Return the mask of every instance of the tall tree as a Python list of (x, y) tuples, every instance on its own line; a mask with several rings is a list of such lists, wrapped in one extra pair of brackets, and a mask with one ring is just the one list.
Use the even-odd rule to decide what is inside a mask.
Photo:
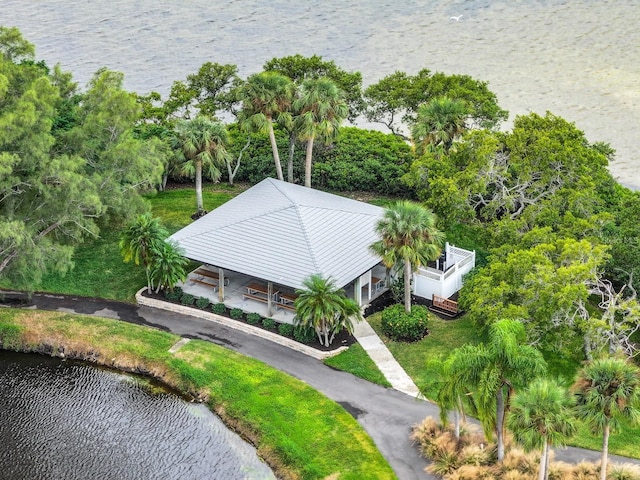
[(240, 125), (249, 132), (268, 132), (271, 144), (278, 180), (284, 180), (282, 168), (274, 131), (274, 121), (279, 121), (285, 123), (291, 121), (290, 109), (293, 101), (294, 91), (294, 86), (291, 80), (285, 76), (275, 72), (265, 72), (251, 75), (238, 92), (242, 101), (242, 108), (238, 116)]
[[(197, 73), (188, 75), (186, 81), (174, 81), (168, 98), (158, 110), (147, 108), (151, 118), (170, 120), (171, 118), (190, 119), (194, 118), (198, 115), (205, 115), (216, 120), (222, 114), (228, 114), (235, 115), (237, 106), (237, 89), (243, 84), (237, 74), (237, 66), (230, 64), (223, 65), (206, 61), (199, 69)], [(152, 105), (154, 100), (160, 100), (155, 93), (140, 98), (148, 107)]]
[(587, 422), (593, 432), (602, 434), (603, 438), (600, 471), (600, 480), (607, 480), (608, 446), (610, 433), (618, 428), (622, 419), (627, 419), (636, 423), (640, 420), (640, 370), (630, 362), (619, 358), (610, 357), (592, 361), (581, 370), (573, 387), (577, 404), (576, 411), (578, 416)]
[(421, 266), (439, 257), (444, 239), (444, 235), (435, 226), (435, 216), (431, 211), (414, 202), (406, 201), (400, 201), (385, 209), (383, 216), (376, 224), (376, 231), (381, 239), (371, 245), (372, 251), (381, 257), (383, 262), (388, 269), (403, 263), (404, 281), (404, 292), (405, 308), (406, 312), (411, 312), (411, 275)]
[(263, 65), (264, 71), (270, 71), (277, 72), (290, 78), (298, 88), (307, 80), (323, 78), (327, 78), (333, 81), (343, 93), (345, 101), (349, 105), (348, 119), (353, 122), (362, 111), (364, 107), (361, 88), (362, 84), (362, 76), (360, 72), (349, 72), (336, 65), (334, 61), (328, 61), (317, 55), (306, 57), (296, 53), (296, 55), (270, 59)]
[(98, 234), (96, 219), (105, 211), (96, 186), (86, 174), (82, 157), (61, 154), (54, 149), (55, 139), (52, 129), (58, 114), (60, 99), (59, 89), (51, 83), (46, 65), (33, 61), (34, 47), (22, 37), (18, 29), (0, 27), (0, 276), (17, 288), (32, 289), (39, 283), (43, 273), (47, 271), (66, 272), (72, 265), (73, 246), (82, 241), (85, 236)]
[(332, 343), (336, 333), (344, 328), (351, 332), (353, 331), (353, 320), (360, 321), (362, 317), (359, 306), (353, 299), (347, 298), (343, 289), (336, 287), (333, 280), (324, 278), (317, 274), (306, 278), (303, 282), (303, 288), (296, 291), (298, 296), (295, 302), (297, 324), (314, 328), (322, 345), (328, 346)]
[(194, 217), (198, 218), (206, 213), (203, 205), (202, 190), (202, 183), (203, 169), (206, 169), (207, 176), (214, 181), (218, 181), (221, 175), (220, 167), (225, 166), (229, 156), (226, 149), (228, 141), (228, 134), (225, 126), (218, 122), (214, 122), (204, 115), (200, 115), (194, 119), (180, 121), (175, 127), (175, 142), (184, 161), (181, 171), (190, 176), (195, 176), (196, 202), (197, 209)]
[(299, 113), (294, 122), (297, 124), (300, 137), (306, 139), (307, 143), (305, 162), (305, 187), (311, 187), (312, 162), (314, 139), (319, 138), (325, 142), (336, 137), (340, 124), (346, 117), (348, 113), (348, 108), (337, 85), (328, 78), (306, 80), (301, 88), (300, 95), (294, 103), (294, 109)]
[(77, 109), (76, 118), (77, 123), (71, 128), (57, 131), (58, 141), (56, 147), (60, 152), (81, 157), (85, 162), (85, 171), (88, 178), (97, 186), (100, 198), (105, 207), (105, 211), (100, 224), (112, 226), (116, 222), (125, 221), (146, 210), (147, 207), (139, 193), (152, 188), (160, 183), (166, 156), (165, 144), (157, 138), (141, 139), (134, 134), (134, 128), (140, 117), (141, 111), (135, 94), (125, 91), (122, 87), (124, 78), (122, 73), (101, 69), (94, 76), (88, 86), (88, 90), (82, 95)]
[[(345, 100), (349, 107), (348, 119), (353, 122), (364, 107), (361, 90), (362, 78), (360, 72), (348, 72), (339, 67), (332, 61), (324, 61), (321, 56), (314, 55), (308, 58), (296, 53), (296, 55), (271, 59), (264, 64), (264, 70), (277, 72), (290, 78), (298, 91), (304, 82), (311, 79), (328, 78), (332, 80), (344, 94)], [(287, 165), (287, 181), (294, 183), (294, 154), (298, 137), (297, 124), (289, 122), (281, 125), (289, 134), (289, 145)], [(292, 111), (294, 116), (300, 112)]]
[(468, 120), (470, 126), (491, 129), (495, 128), (500, 122), (507, 119), (509, 113), (499, 107), (496, 95), (488, 89), (488, 84), (474, 79), (466, 75), (448, 75), (438, 72), (433, 74), (427, 69), (421, 69), (414, 77), (398, 70), (368, 87), (363, 94), (367, 107), (365, 115), (369, 121), (383, 123), (395, 134), (403, 137), (402, 128), (414, 124), (419, 106), (439, 97), (444, 97), (465, 102), (469, 113)]
[(527, 344), (524, 326), (518, 321), (504, 319), (489, 326), (488, 344), (466, 345), (457, 349), (453, 354), (457, 360), (452, 369), (454, 375), (459, 376), (462, 381), (475, 390), (474, 394), (481, 422), (487, 432), (494, 432), (497, 439), (497, 453), (498, 461), (502, 461), (505, 453), (504, 435), (505, 431), (505, 417), (510, 408), (511, 400), (517, 388), (523, 387), (533, 379), (544, 374), (546, 370), (546, 364), (540, 352)]
[(541, 453), (538, 480), (544, 480), (548, 479), (549, 447), (555, 445), (563, 445), (566, 440), (575, 434), (577, 430), (573, 421), (572, 403), (567, 390), (554, 381), (547, 379), (536, 379), (524, 390), (515, 395), (506, 425), (513, 433), (516, 439), (528, 449), (540, 448)]
[(141, 264), (145, 269), (147, 280), (147, 289), (151, 292), (152, 286), (152, 274), (153, 258), (163, 247), (168, 233), (161, 224), (159, 219), (154, 217), (149, 212), (138, 216), (129, 227), (122, 232), (119, 245), (125, 263), (132, 261), (137, 265)]
[(471, 388), (465, 381), (465, 377), (457, 366), (464, 360), (457, 357), (463, 351), (454, 351), (445, 361), (439, 360), (429, 361), (426, 366), (429, 373), (425, 384), (422, 388), (422, 393), (427, 397), (426, 389), (433, 386), (437, 391), (435, 399), (440, 411), (440, 419), (443, 425), (449, 424), (449, 412), (453, 411), (454, 419), (454, 432), (456, 439), (460, 440), (461, 424), (466, 422), (466, 412), (477, 415), (477, 408), (473, 399)]
[(429, 147), (444, 154), (448, 153), (453, 143), (457, 139), (467, 130), (466, 119), (470, 112), (463, 101), (451, 99), (447, 97), (438, 97), (425, 104), (419, 106), (417, 112), (416, 119), (411, 128), (413, 141), (419, 156)]

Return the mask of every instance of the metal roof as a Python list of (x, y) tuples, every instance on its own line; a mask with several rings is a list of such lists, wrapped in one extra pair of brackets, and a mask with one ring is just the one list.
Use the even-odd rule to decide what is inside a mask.
[(338, 287), (343, 287), (379, 263), (381, 259), (370, 252), (369, 247), (376, 240), (375, 225), (384, 212), (382, 208), (302, 186), (267, 178), (171, 236), (182, 248), (190, 259), (294, 288), (302, 288), (303, 279), (315, 273), (332, 278)]

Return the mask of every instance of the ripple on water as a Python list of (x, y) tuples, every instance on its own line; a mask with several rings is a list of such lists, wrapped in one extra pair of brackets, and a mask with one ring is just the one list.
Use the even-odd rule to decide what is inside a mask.
[[(316, 0), (236, 1), (220, 3), (207, 0), (137, 2), (114, 0), (107, 2), (76, 2), (71, 10), (67, 0), (3, 0), (2, 23), (19, 26), (49, 64), (61, 63), (82, 85), (102, 66), (125, 72), (125, 87), (142, 94), (154, 89), (166, 96), (174, 80), (182, 80), (206, 61), (236, 64), (242, 77), (261, 70), (266, 59), (298, 53), (305, 55), (319, 54), (345, 68), (361, 71), (366, 86), (399, 69), (413, 74), (421, 68), (468, 75), (487, 81), (503, 106), (514, 116), (532, 111), (542, 114), (548, 110), (573, 122), (586, 133), (590, 141), (607, 141), (617, 150), (617, 161), (611, 165), (611, 172), (633, 188), (640, 188), (640, 158), (637, 147), (637, 127), (640, 123), (640, 64), (638, 60), (640, 4), (637, 0), (597, 1), (593, 0), (551, 1), (465, 0), (426, 1)], [(461, 15), (460, 22), (449, 17)]]
[(132, 479), (153, 479), (180, 478), (275, 479), (269, 468), (259, 460), (253, 448), (231, 431), (203, 405), (187, 402), (172, 394), (153, 390), (143, 380), (73, 362), (64, 362), (43, 357), (0, 352), (0, 439), (3, 447), (0, 451), (0, 478), (64, 478), (70, 480), (92, 478)]

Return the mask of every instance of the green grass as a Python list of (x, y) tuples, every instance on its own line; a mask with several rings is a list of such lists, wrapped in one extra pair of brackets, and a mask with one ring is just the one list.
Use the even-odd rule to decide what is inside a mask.
[[(443, 320), (432, 315), (429, 322), (430, 334), (418, 342), (411, 343), (395, 342), (385, 337), (380, 329), (381, 314), (377, 313), (367, 319), (396, 359), (414, 381), (419, 388), (424, 385), (429, 373), (425, 365), (428, 360), (439, 358), (444, 359), (454, 349), (466, 344), (477, 344), (483, 341), (472, 322), (463, 317), (453, 320)], [(559, 378), (568, 387), (572, 384), (576, 374), (580, 367), (581, 353), (580, 347), (576, 345), (574, 357), (562, 356), (550, 351), (542, 351), (547, 363), (549, 376)], [(611, 435), (609, 447), (611, 453), (640, 459), (640, 445), (637, 441), (640, 436), (640, 427), (623, 421), (623, 427), (619, 432)], [(570, 440), (569, 445), (600, 451), (602, 439), (600, 435), (593, 435), (582, 422), (576, 421), (579, 433)], [(425, 391), (427, 398), (435, 398), (437, 392), (432, 390)], [(344, 370), (351, 371), (350, 365), (344, 365)]]
[(146, 284), (146, 278), (143, 268), (132, 263), (124, 264), (118, 247), (119, 231), (105, 232), (100, 239), (88, 241), (76, 248), (73, 259), (74, 268), (65, 275), (57, 274), (46, 274), (36, 290), (65, 294), (104, 298), (130, 302), (134, 301), (135, 292)]
[[(77, 247), (73, 256), (74, 268), (66, 274), (46, 274), (36, 290), (56, 293), (103, 298), (129, 302), (134, 302), (135, 293), (147, 283), (143, 268), (132, 263), (124, 264), (118, 245), (120, 232), (115, 230), (104, 230), (99, 239), (89, 240)], [(172, 233), (192, 222), (191, 215), (195, 210), (195, 192), (193, 187), (156, 193), (146, 197), (150, 203), (153, 215), (160, 217), (167, 230)], [(233, 193), (213, 191), (206, 188), (203, 192), (203, 201), (206, 209), (211, 210), (233, 198)]]
[(323, 479), (395, 479), (395, 475), (368, 435), (355, 419), (340, 406), (301, 381), (259, 362), (208, 342), (193, 340), (173, 354), (168, 353), (169, 347), (179, 340), (178, 336), (157, 330), (111, 320), (63, 313), (2, 309), (0, 313), (0, 345), (17, 350), (37, 351), (40, 345), (64, 346), (66, 352), (91, 353), (104, 365), (131, 371), (140, 370), (148, 372), (181, 391), (207, 398), (209, 406), (229, 424), (257, 446), (259, 454), (284, 478)]
[[(477, 336), (475, 327), (472, 322), (463, 318), (452, 320), (445, 320), (430, 314), (428, 325), (429, 334), (421, 340), (413, 343), (397, 342), (389, 339), (381, 332), (381, 312), (370, 316), (367, 320), (387, 346), (392, 354), (413, 380), (420, 389), (424, 386), (429, 374), (425, 366), (428, 359), (445, 358), (453, 348), (457, 348), (467, 343), (478, 344), (481, 339)], [(426, 398), (435, 398), (435, 392), (426, 390)]]
[[(172, 233), (182, 228), (192, 222), (191, 216), (196, 210), (195, 190), (191, 188), (169, 190), (152, 195), (145, 196), (151, 204), (153, 215), (161, 218), (165, 227)], [(213, 191), (210, 189), (203, 189), (203, 202), (205, 210), (211, 211), (229, 200), (241, 191), (239, 186), (237, 192), (231, 190), (228, 192)]]
[(325, 359), (324, 363), (329, 366), (336, 369), (349, 372), (358, 377), (373, 383), (387, 387), (391, 387), (391, 385), (386, 379), (377, 366), (360, 344), (355, 343), (346, 350), (335, 356)]

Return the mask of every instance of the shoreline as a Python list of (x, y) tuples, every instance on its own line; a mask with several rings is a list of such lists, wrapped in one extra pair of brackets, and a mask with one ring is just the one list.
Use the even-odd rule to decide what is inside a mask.
[[(339, 469), (339, 473), (358, 473), (365, 478), (371, 464), (376, 466), (384, 478), (395, 478), (390, 467), (371, 439), (353, 417), (337, 404), (304, 383), (253, 359), (229, 352), (221, 347), (194, 339), (170, 354), (170, 348), (179, 342), (180, 336), (154, 329), (112, 320), (65, 313), (5, 308), (0, 310), (0, 348), (21, 353), (33, 353), (88, 362), (95, 365), (150, 377), (171, 389), (203, 402), (231, 429), (256, 448), (257, 455), (270, 466), (278, 479), (295, 480), (306, 477), (308, 444), (323, 450), (326, 461), (336, 441), (340, 441), (342, 453), (329, 460), (336, 464), (344, 464), (343, 452), (354, 449), (353, 457), (363, 459), (361, 465), (353, 465), (353, 460)], [(329, 414), (333, 427), (330, 436), (323, 432), (322, 420), (313, 413), (318, 407)], [(238, 390), (247, 392), (247, 388), (257, 392), (250, 396), (237, 394)], [(304, 439), (302, 445), (289, 438)], [(216, 364), (215, 372), (210, 371), (210, 364)], [(294, 451), (289, 451), (292, 440), (295, 446)], [(249, 372), (255, 373), (256, 378), (246, 376)], [(337, 440), (337, 432), (345, 440)], [(292, 412), (293, 418), (282, 412)], [(261, 390), (270, 393), (265, 397)]]

